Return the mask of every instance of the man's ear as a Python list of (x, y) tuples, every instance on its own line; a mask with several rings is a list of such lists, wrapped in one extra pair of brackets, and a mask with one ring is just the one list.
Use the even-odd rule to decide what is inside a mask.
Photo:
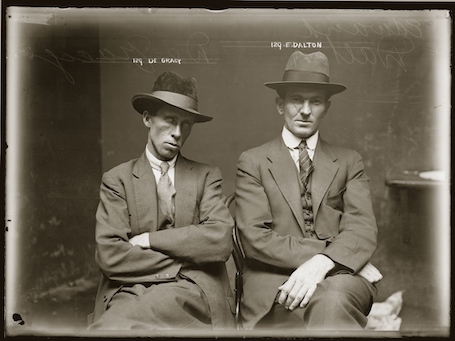
[(151, 116), (151, 115), (146, 109), (143, 113), (143, 122), (146, 127), (150, 128), (151, 124), (150, 120)]
[(276, 106), (277, 109), (279, 114), (282, 115), (283, 115), (284, 111), (284, 102), (282, 98), (278, 96), (275, 100)]
[(327, 101), (326, 104), (326, 108), (324, 113), (323, 116), (324, 117), (327, 113), (331, 105), (331, 101)]

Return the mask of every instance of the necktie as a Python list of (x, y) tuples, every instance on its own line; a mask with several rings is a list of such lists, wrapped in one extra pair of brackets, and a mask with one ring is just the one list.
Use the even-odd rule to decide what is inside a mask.
[(168, 162), (162, 162), (160, 166), (161, 170), (161, 176), (158, 182), (157, 188), (159, 200), (159, 206), (162, 212), (168, 221), (173, 225), (174, 221), (174, 197), (176, 192), (174, 187), (168, 174), (169, 166)]
[(314, 167), (310, 158), (307, 151), (307, 144), (305, 140), (302, 140), (299, 145), (298, 147), (299, 151), (299, 157), (300, 175), (300, 179), (306, 191), (307, 188), (308, 182), (308, 180), (310, 175), (314, 168)]

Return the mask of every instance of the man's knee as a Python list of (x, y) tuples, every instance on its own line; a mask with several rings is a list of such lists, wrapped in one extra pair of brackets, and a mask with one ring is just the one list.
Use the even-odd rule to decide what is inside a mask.
[(366, 323), (366, 316), (372, 306), (374, 289), (369, 288), (370, 284), (365, 283), (363, 279), (357, 276), (347, 275), (335, 275), (327, 278), (319, 284), (305, 311), (304, 323), (307, 328), (342, 329), (356, 329), (363, 328)]
[(374, 285), (370, 283), (365, 279), (359, 276), (347, 274), (341, 274), (328, 277), (319, 284), (315, 294), (322, 294), (330, 292), (337, 293), (338, 299), (342, 302), (346, 300), (351, 300), (364, 302), (368, 303), (372, 302), (377, 291)]
[(315, 310), (320, 312), (325, 310), (324, 314), (332, 314), (336, 312), (333, 310), (343, 310), (352, 305), (359, 305), (355, 303), (360, 303), (358, 297), (356, 300), (356, 295), (352, 292), (352, 288), (347, 285), (351, 282), (349, 279), (341, 278), (341, 274), (339, 279), (334, 276), (329, 278), (320, 283), (309, 302), (307, 309), (309, 311)]

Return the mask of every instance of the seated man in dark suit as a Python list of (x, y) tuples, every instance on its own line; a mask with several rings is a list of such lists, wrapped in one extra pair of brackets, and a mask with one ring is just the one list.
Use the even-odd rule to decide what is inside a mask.
[(233, 220), (223, 200), (221, 172), (218, 168), (186, 159), (180, 154), (180, 150), (190, 133), (194, 123), (210, 121), (211, 117), (201, 114), (198, 110), (197, 92), (195, 79), (185, 79), (173, 72), (166, 72), (158, 77), (151, 92), (138, 94), (132, 98), (133, 107), (143, 116), (143, 122), (149, 131), (146, 149), (140, 157), (115, 167), (103, 175), (100, 193), (100, 201), (96, 215), (96, 260), (102, 272), (102, 276), (95, 303), (94, 322), (88, 329), (114, 330), (135, 329), (213, 329), (234, 327), (234, 319), (231, 309), (233, 299), (226, 271), (225, 262), (231, 254)]
[(266, 327), (273, 328), (300, 328), (324, 330), (361, 329), (366, 325), (368, 313), (376, 293), (374, 283), (383, 277), (369, 261), (376, 248), (377, 238), (377, 228), (370, 198), (370, 191), (362, 160), (357, 152), (325, 142), (321, 137), (318, 130), (319, 124), (329, 109), (331, 96), (346, 89), (345, 85), (330, 83), (329, 78), (329, 67), (327, 58), (321, 51), (307, 55), (297, 50), (289, 58), (282, 81), (266, 83), (267, 87), (277, 90), (276, 108), (285, 121), (282, 132), (277, 138), (263, 145), (244, 152), (239, 158), (236, 182), (236, 218), (246, 256), (242, 308), (243, 326), (247, 329)]

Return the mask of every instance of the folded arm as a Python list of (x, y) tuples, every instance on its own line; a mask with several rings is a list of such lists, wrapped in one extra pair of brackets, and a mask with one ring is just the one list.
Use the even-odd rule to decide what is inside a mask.
[(97, 244), (96, 257), (97, 262), (101, 270), (108, 278), (125, 283), (130, 283), (151, 282), (156, 280), (156, 274), (166, 269), (170, 270), (179, 268), (181, 265), (177, 260), (161, 252), (149, 249), (144, 249), (138, 246), (134, 246), (129, 243), (129, 237), (131, 234), (131, 228), (129, 220), (129, 214), (123, 185), (118, 181), (114, 180), (107, 172), (103, 177), (100, 192), (100, 201), (96, 215), (96, 240)]
[(145, 249), (149, 248), (153, 250), (161, 252), (173, 258), (180, 259), (190, 263), (199, 264), (213, 262), (225, 262), (229, 257), (232, 251), (232, 230), (234, 223), (230, 213), (224, 203), (221, 186), (222, 182), (221, 173), (216, 167), (206, 174), (203, 191), (199, 206), (199, 222), (196, 224), (153, 232), (143, 234), (135, 237), (130, 240), (131, 244), (139, 245)]

